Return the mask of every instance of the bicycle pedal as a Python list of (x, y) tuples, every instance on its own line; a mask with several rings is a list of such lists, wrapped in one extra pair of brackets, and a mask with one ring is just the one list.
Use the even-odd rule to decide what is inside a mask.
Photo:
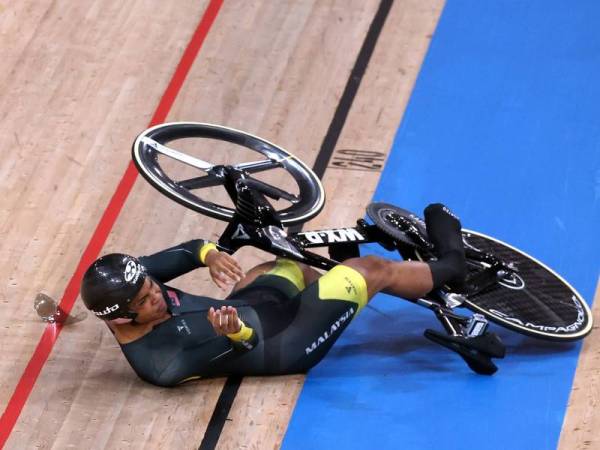
[[(475, 348), (477, 346), (467, 345), (459, 339), (466, 339), (463, 338), (445, 335), (434, 330), (428, 329), (424, 331), (424, 336), (433, 342), (458, 353), (471, 369), (475, 372), (482, 375), (493, 375), (498, 369), (491, 359), (492, 355)], [(497, 357), (503, 357), (505, 352), (495, 352), (502, 355)], [(502, 349), (505, 347), (502, 344)], [(472, 338), (472, 340), (478, 338)]]
[(449, 342), (480, 352), (494, 358), (504, 358), (506, 353), (505, 347), (498, 335), (494, 333), (485, 333), (479, 336), (474, 337), (452, 336), (430, 329), (425, 330), (425, 336), (431, 339), (431, 334), (438, 340)]
[(488, 320), (482, 314), (474, 313), (468, 322), (465, 328), (465, 336), (471, 338), (477, 337), (485, 334), (488, 327)]

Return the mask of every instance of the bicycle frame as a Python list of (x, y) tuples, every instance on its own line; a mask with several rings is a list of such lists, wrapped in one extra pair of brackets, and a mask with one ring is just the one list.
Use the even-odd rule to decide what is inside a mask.
[[(222, 181), (235, 206), (235, 214), (218, 241), (219, 249), (233, 255), (240, 247), (252, 246), (277, 256), (291, 259), (324, 270), (329, 270), (347, 259), (360, 256), (359, 246), (363, 244), (376, 243), (391, 251), (398, 251), (404, 259), (414, 259), (414, 248), (391, 238), (375, 225), (368, 224), (365, 220), (359, 219), (355, 227), (334, 228), (312, 231), (293, 232), (288, 235), (284, 230), (273, 207), (265, 197), (267, 195), (277, 200), (282, 197), (281, 191), (274, 191), (268, 187), (254, 184), (250, 186), (245, 182), (244, 172), (229, 166), (221, 166), (214, 173)], [(456, 314), (450, 310), (461, 305), (465, 298), (460, 294), (438, 290), (421, 299), (411, 301), (434, 312), (446, 331), (453, 336), (466, 336), (474, 318)], [(474, 292), (484, 288), (492, 279), (489, 275), (502, 264), (492, 256), (468, 248), (472, 260), (485, 261), (489, 268), (483, 271), (487, 276), (472, 280), (476, 285), (471, 284)], [(328, 247), (330, 258), (324, 257), (307, 249)], [(479, 334), (483, 334), (488, 321), (478, 314), (476, 320), (483, 324)]]
[[(186, 207), (213, 218), (227, 221), (228, 225), (217, 243), (221, 250), (231, 253), (248, 244), (280, 257), (286, 257), (323, 270), (328, 270), (350, 258), (360, 256), (360, 245), (374, 242), (389, 251), (398, 251), (404, 260), (430, 262), (437, 256), (434, 246), (429, 241), (426, 224), (415, 214), (391, 204), (376, 202), (366, 207), (370, 222), (359, 219), (355, 226), (300, 232), (284, 231), (283, 226), (297, 226), (318, 214), (324, 203), (324, 190), (316, 175), (303, 163), (283, 149), (256, 136), (219, 125), (184, 122), (158, 125), (140, 134), (134, 143), (132, 153), (136, 165), (147, 181), (165, 195)], [(486, 332), (488, 318), (509, 329), (544, 339), (569, 340), (578, 338), (591, 330), (591, 312), (580, 295), (557, 274), (534, 258), (505, 243), (479, 233), (462, 230), (468, 272), (464, 285), (443, 287), (413, 302), (431, 310), (441, 322), (448, 335), (429, 329), (424, 333), (427, 338), (459, 354), (476, 373), (491, 374), (498, 370), (489, 359), (504, 357), (504, 347), (495, 333)], [(497, 311), (486, 306), (485, 300), (493, 302), (495, 298), (514, 294), (502, 288), (513, 289), (517, 308), (521, 301), (544, 303), (544, 299), (525, 291), (519, 297), (515, 283), (521, 280), (520, 290), (526, 286), (519, 273), (528, 274), (533, 270), (537, 271), (532, 276), (535, 281), (551, 287), (571, 299), (577, 310), (575, 327), (586, 326), (582, 333), (571, 333), (571, 328), (563, 330), (560, 321), (552, 319), (550, 325), (530, 323), (530, 317), (517, 309), (516, 316), (503, 314), (504, 309), (511, 310), (510, 305)], [(261, 153), (267, 159), (235, 165), (214, 165), (165, 146), (169, 141), (188, 137), (223, 140)], [(283, 168), (294, 179), (298, 188), (296, 195), (252, 177), (255, 173), (274, 168)], [(163, 171), (156, 157), (159, 153), (206, 173), (190, 179), (177, 181)], [(224, 186), (234, 204), (234, 208), (202, 198), (191, 191), (218, 185)], [(285, 200), (292, 205), (274, 208), (266, 197)], [(464, 306), (474, 311), (470, 317), (455, 314), (454, 308)], [(315, 247), (328, 247), (328, 257), (312, 252)], [(562, 308), (561, 298), (551, 297), (556, 308)], [(556, 314), (570, 321), (571, 310)]]

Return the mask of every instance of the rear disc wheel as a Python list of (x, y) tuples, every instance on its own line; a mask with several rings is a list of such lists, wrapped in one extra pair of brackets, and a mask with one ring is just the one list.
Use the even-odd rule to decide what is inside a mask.
[[(571, 341), (583, 338), (591, 331), (593, 323), (590, 308), (578, 292), (572, 286), (553, 270), (531, 256), (499, 240), (474, 231), (463, 230), (463, 241), (467, 247), (493, 255), (514, 269), (514, 273), (508, 273), (500, 278), (493, 284), (482, 291), (467, 297), (464, 305), (473, 311), (481, 313), (497, 324), (523, 334), (542, 339), (556, 341)], [(471, 262), (469, 271), (481, 269)]]

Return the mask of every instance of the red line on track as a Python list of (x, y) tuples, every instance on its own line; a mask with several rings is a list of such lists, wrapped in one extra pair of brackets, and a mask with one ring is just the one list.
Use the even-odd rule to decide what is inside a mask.
[[(130, 162), (92, 236), (64, 292), (60, 305), (64, 312), (69, 314), (78, 296), (81, 280), (86, 269), (98, 256), (137, 178), (137, 171), (134, 164)], [(62, 324), (47, 324), (35, 350), (20, 379), (0, 419), (0, 448), (4, 447), (43, 367), (62, 329)], [(211, 0), (200, 21), (156, 109), (149, 126), (164, 122), (203, 43), (221, 7), (223, 0)]]

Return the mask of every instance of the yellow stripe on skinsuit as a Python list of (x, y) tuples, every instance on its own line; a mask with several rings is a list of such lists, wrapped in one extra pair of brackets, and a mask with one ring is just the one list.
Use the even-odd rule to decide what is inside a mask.
[(368, 294), (366, 281), (362, 275), (356, 270), (350, 267), (342, 265), (338, 265), (318, 279), (319, 297), (320, 300), (342, 300), (354, 302), (358, 305), (358, 309), (357, 314), (368, 303)]
[(306, 287), (302, 270), (300, 268), (296, 262), (288, 259), (281, 258), (276, 260), (276, 264), (274, 268), (265, 273), (269, 275), (274, 275), (282, 277), (292, 282), (296, 286), (299, 291), (301, 291)]

